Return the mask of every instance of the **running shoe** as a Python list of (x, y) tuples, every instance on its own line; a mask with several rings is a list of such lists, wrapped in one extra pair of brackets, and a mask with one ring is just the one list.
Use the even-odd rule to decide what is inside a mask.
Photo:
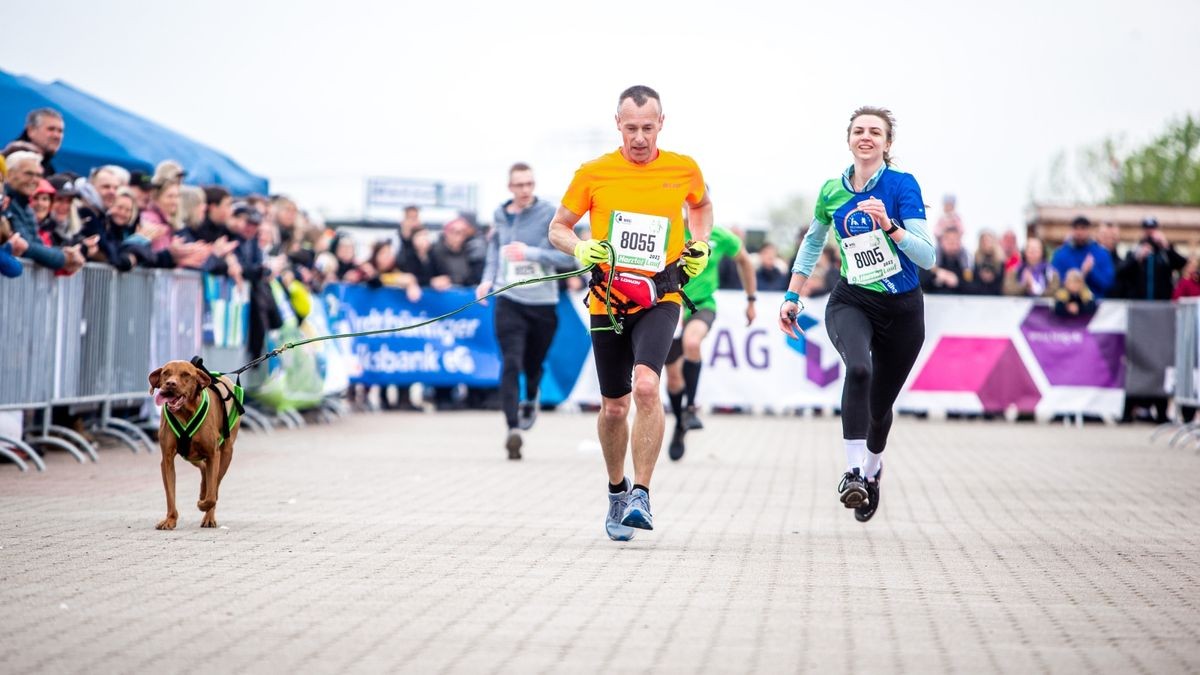
[(524, 431), (532, 428), (536, 420), (538, 409), (536, 402), (532, 401), (527, 401), (519, 403), (518, 420), (518, 425), (519, 429)]
[(868, 495), (868, 503), (855, 508), (855, 517), (858, 522), (867, 522), (872, 518), (878, 508), (880, 497), (880, 483), (882, 476), (882, 466), (881, 466), (874, 480), (865, 482), (866, 488)]
[(864, 479), (859, 475), (859, 471), (856, 467), (853, 471), (849, 471), (844, 474), (839, 484), (838, 489), (840, 500), (846, 508), (857, 508), (869, 502), (869, 498)]
[(629, 493), (628, 503), (625, 509), (621, 524), (629, 527), (648, 530), (653, 530), (653, 518), (649, 503), (648, 493), (644, 489), (636, 488)]
[(699, 418), (698, 419), (696, 408), (695, 406), (687, 406), (687, 407), (683, 415), (683, 423), (685, 430), (689, 431), (696, 430), (701, 430), (705, 427)]
[(523, 440), (519, 429), (510, 429), (506, 441), (505, 446), (508, 452), (508, 459), (513, 460), (518, 460), (522, 459), (521, 449), (523, 445)]
[(634, 537), (636, 530), (620, 523), (629, 501), (630, 480), (626, 477), (623, 481), (625, 488), (621, 493), (608, 492), (609, 504), (605, 526), (607, 535), (614, 541), (628, 541)]
[(673, 461), (677, 461), (681, 459), (685, 452), (684, 438), (687, 431), (681, 426), (677, 424), (674, 429), (669, 447), (669, 458)]

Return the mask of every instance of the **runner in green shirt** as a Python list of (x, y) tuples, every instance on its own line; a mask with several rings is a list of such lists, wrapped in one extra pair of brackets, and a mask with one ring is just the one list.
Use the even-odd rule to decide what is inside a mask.
[(756, 276), (752, 261), (737, 235), (723, 227), (713, 226), (710, 242), (710, 263), (701, 273), (686, 284), (684, 291), (695, 306), (696, 312), (684, 311), (682, 335), (674, 338), (666, 363), (667, 389), (676, 422), (669, 448), (669, 458), (678, 461), (685, 452), (684, 437), (687, 431), (702, 429), (703, 425), (696, 415), (696, 395), (701, 367), (700, 345), (710, 330), (716, 316), (716, 303), (714, 294), (718, 287), (719, 263), (723, 258), (731, 257), (735, 262), (748, 299), (746, 313), (747, 325), (755, 319)]

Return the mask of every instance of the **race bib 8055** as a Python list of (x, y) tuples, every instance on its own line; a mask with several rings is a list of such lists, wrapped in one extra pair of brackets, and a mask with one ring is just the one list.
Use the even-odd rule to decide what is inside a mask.
[(615, 263), (619, 268), (655, 273), (661, 271), (665, 268), (670, 222), (666, 217), (614, 210), (610, 224), (609, 240), (615, 250)]

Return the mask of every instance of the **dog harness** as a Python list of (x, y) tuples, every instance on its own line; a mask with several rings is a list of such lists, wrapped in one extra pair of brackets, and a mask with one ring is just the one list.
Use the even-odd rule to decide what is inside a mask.
[(223, 418), (226, 414), (224, 403), (232, 399), (234, 404), (226, 422), (220, 426), (220, 443), (222, 444), (227, 440), (244, 409), (244, 388), (235, 384), (228, 396), (222, 396), (217, 386), (216, 378), (221, 373), (212, 373), (214, 381), (203, 390), (200, 403), (190, 420), (185, 424), (172, 414), (165, 405), (162, 409), (162, 414), (172, 432), (177, 438), (176, 450), (186, 461), (193, 462), (189, 454), (192, 439), (203, 424), (211, 407), (210, 402), (209, 389), (215, 391), (220, 401), (220, 408)]

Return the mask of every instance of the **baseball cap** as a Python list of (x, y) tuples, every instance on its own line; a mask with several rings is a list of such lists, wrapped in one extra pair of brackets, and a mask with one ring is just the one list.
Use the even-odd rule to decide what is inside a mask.
[(1083, 215), (1078, 216), (1072, 221), (1071, 226), (1073, 228), (1090, 228), (1092, 224), (1088, 218)]
[(47, 180), (43, 178), (44, 179), (39, 179), (38, 184), (34, 192), (34, 196), (41, 194), (55, 195), (57, 191), (55, 187)]
[(1159, 227), (1159, 224), (1156, 218), (1152, 217), (1146, 217), (1142, 222), (1142, 227), (1146, 229), (1150, 229)]
[(246, 202), (241, 201), (234, 204), (232, 212), (234, 216), (244, 217), (247, 219), (247, 223), (257, 225), (261, 224), (262, 220), (262, 216), (257, 209)]
[(130, 172), (130, 186), (145, 189), (152, 187), (152, 179), (151, 175), (144, 171), (140, 170), (135, 170)]
[(173, 182), (181, 181), (186, 174), (186, 172), (180, 163), (173, 160), (165, 160), (157, 165), (152, 180), (153, 185), (160, 186)]
[(56, 196), (63, 197), (74, 197), (79, 194), (70, 176), (63, 174), (55, 174), (45, 179), (53, 188)]

